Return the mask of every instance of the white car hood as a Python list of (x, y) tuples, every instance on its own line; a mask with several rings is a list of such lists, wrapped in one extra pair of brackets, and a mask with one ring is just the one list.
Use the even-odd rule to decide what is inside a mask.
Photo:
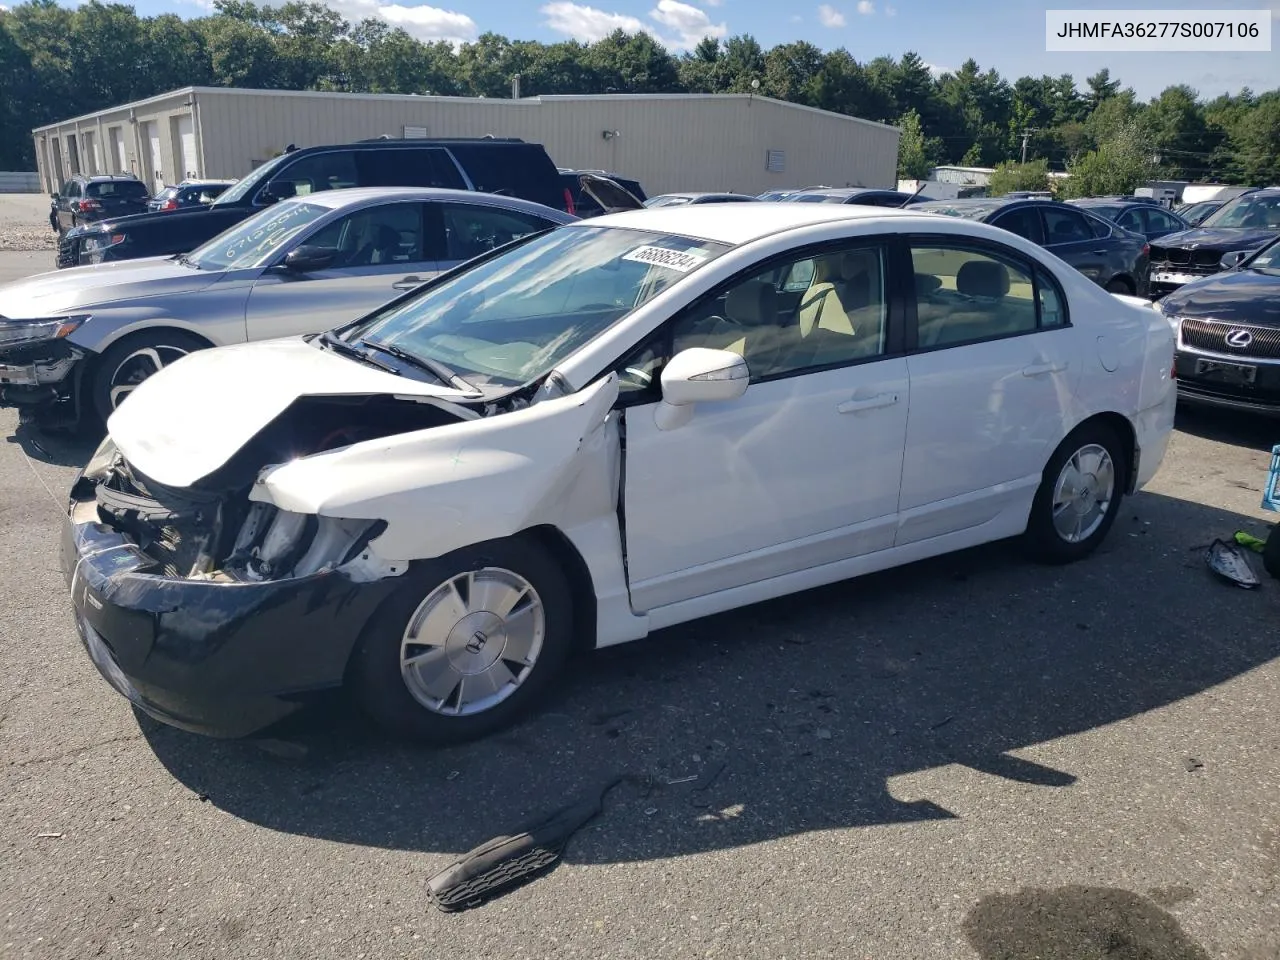
[(201, 271), (168, 258), (160, 257), (63, 269), (37, 275), (0, 287), (0, 317), (15, 319), (34, 319), (58, 315), (99, 304), (163, 295), (188, 293), (203, 289), (224, 275), (222, 271)]
[(167, 486), (185, 487), (214, 472), (300, 396), (392, 395), (440, 402), (472, 396), (456, 390), (394, 375), (313, 346), (299, 337), (230, 346), (193, 352), (143, 381), (107, 421), (108, 433), (124, 457), (143, 474)]

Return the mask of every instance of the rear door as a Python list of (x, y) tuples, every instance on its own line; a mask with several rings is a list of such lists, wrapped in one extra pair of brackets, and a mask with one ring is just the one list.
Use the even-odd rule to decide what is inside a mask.
[(1113, 244), (1108, 237), (1096, 237), (1088, 217), (1073, 209), (1063, 209), (1055, 206), (1041, 208), (1045, 235), (1044, 246), (1099, 285), (1103, 285), (1114, 272), (1107, 266)]
[(289, 272), (278, 266), (266, 270), (254, 284), (246, 309), (247, 339), (258, 340), (318, 332), (355, 318), (396, 297), (436, 272), (436, 259), (424, 229), (425, 205), (418, 201), (394, 201), (359, 209), (298, 238), (279, 252), (278, 264), (288, 252), (301, 246), (328, 247), (338, 251), (333, 263), (327, 268), (306, 273)]
[(81, 187), (79, 181), (69, 180), (62, 187), (56, 204), (58, 224), (62, 230), (69, 230), (73, 224), (75, 207), (81, 198)]

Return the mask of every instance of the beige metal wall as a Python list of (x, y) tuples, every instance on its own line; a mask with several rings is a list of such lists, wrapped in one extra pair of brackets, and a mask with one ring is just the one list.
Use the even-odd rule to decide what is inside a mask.
[[(191, 114), (199, 108), (191, 103), (191, 91), (183, 90), (39, 128), (32, 132), (42, 184), (47, 191), (54, 191), (72, 174), (115, 174), (131, 172), (152, 187), (156, 184), (149, 146), (144, 132), (148, 123), (153, 121), (160, 138), (161, 162), (159, 173), (164, 180), (171, 182), (181, 179), (183, 171), (181, 144), (175, 142), (172, 134), (174, 118)], [(73, 136), (77, 147), (78, 169), (72, 169), (69, 141)], [(117, 148), (117, 144), (123, 147), (123, 163)], [(86, 147), (85, 134), (90, 134), (90, 141)]]
[[(162, 178), (171, 182), (182, 176), (181, 146), (173, 135), (177, 116), (193, 115), (201, 176), (239, 178), (292, 143), (302, 146), (353, 141), (385, 134), (400, 137), (406, 126), (424, 128), (431, 137), (510, 136), (541, 142), (558, 166), (610, 170), (638, 179), (650, 195), (680, 190), (727, 190), (754, 194), (770, 189), (813, 185), (894, 187), (899, 132), (896, 128), (755, 96), (633, 96), (532, 98), (521, 100), (358, 95), (194, 88), (36, 130), (36, 147), (48, 187), (71, 174), (66, 136), (76, 133), (81, 172), (117, 173), (127, 170), (155, 185), (145, 129), (159, 132)], [(106, 169), (97, 171), (81, 145), (80, 133), (92, 128)], [(123, 171), (112, 149), (111, 128), (120, 128), (127, 159)], [(766, 167), (768, 151), (784, 151), (784, 170), (774, 173)], [(60, 137), (61, 174), (51, 174), (57, 160), (48, 140)]]
[[(382, 135), (401, 136), (405, 126), (425, 127), (429, 137), (512, 136), (542, 143), (558, 166), (612, 170), (639, 179), (649, 194), (682, 190), (731, 190), (755, 194), (769, 189), (816, 184), (894, 187), (896, 180), (898, 129), (757, 97), (552, 97), (517, 101), (202, 90), (197, 93), (204, 140), (206, 176), (237, 177), (294, 143), (300, 146), (349, 141)], [(768, 150), (785, 151), (785, 171), (772, 173), (765, 168)]]

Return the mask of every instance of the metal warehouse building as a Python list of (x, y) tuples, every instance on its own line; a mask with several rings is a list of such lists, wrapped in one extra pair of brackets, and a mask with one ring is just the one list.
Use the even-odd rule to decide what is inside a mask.
[(347, 142), (375, 137), (515, 137), (542, 143), (558, 167), (608, 170), (638, 179), (649, 194), (696, 189), (757, 194), (769, 189), (815, 185), (895, 187), (899, 128), (751, 94), (558, 96), (498, 99), (190, 87), (33, 130), (41, 182), (52, 192), (73, 173), (133, 173), (156, 189), (187, 177), (239, 178), (293, 144), (300, 146)]

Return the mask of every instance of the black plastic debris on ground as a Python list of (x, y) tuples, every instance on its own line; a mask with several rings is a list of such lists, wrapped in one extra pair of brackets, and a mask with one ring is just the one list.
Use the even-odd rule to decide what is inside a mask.
[(560, 809), (511, 836), (499, 836), (473, 849), (430, 878), (427, 883), (429, 900), (444, 912), (455, 912), (479, 906), (549, 872), (559, 861), (566, 845), (573, 835), (601, 812), (606, 794), (626, 777), (617, 777), (584, 799)]

